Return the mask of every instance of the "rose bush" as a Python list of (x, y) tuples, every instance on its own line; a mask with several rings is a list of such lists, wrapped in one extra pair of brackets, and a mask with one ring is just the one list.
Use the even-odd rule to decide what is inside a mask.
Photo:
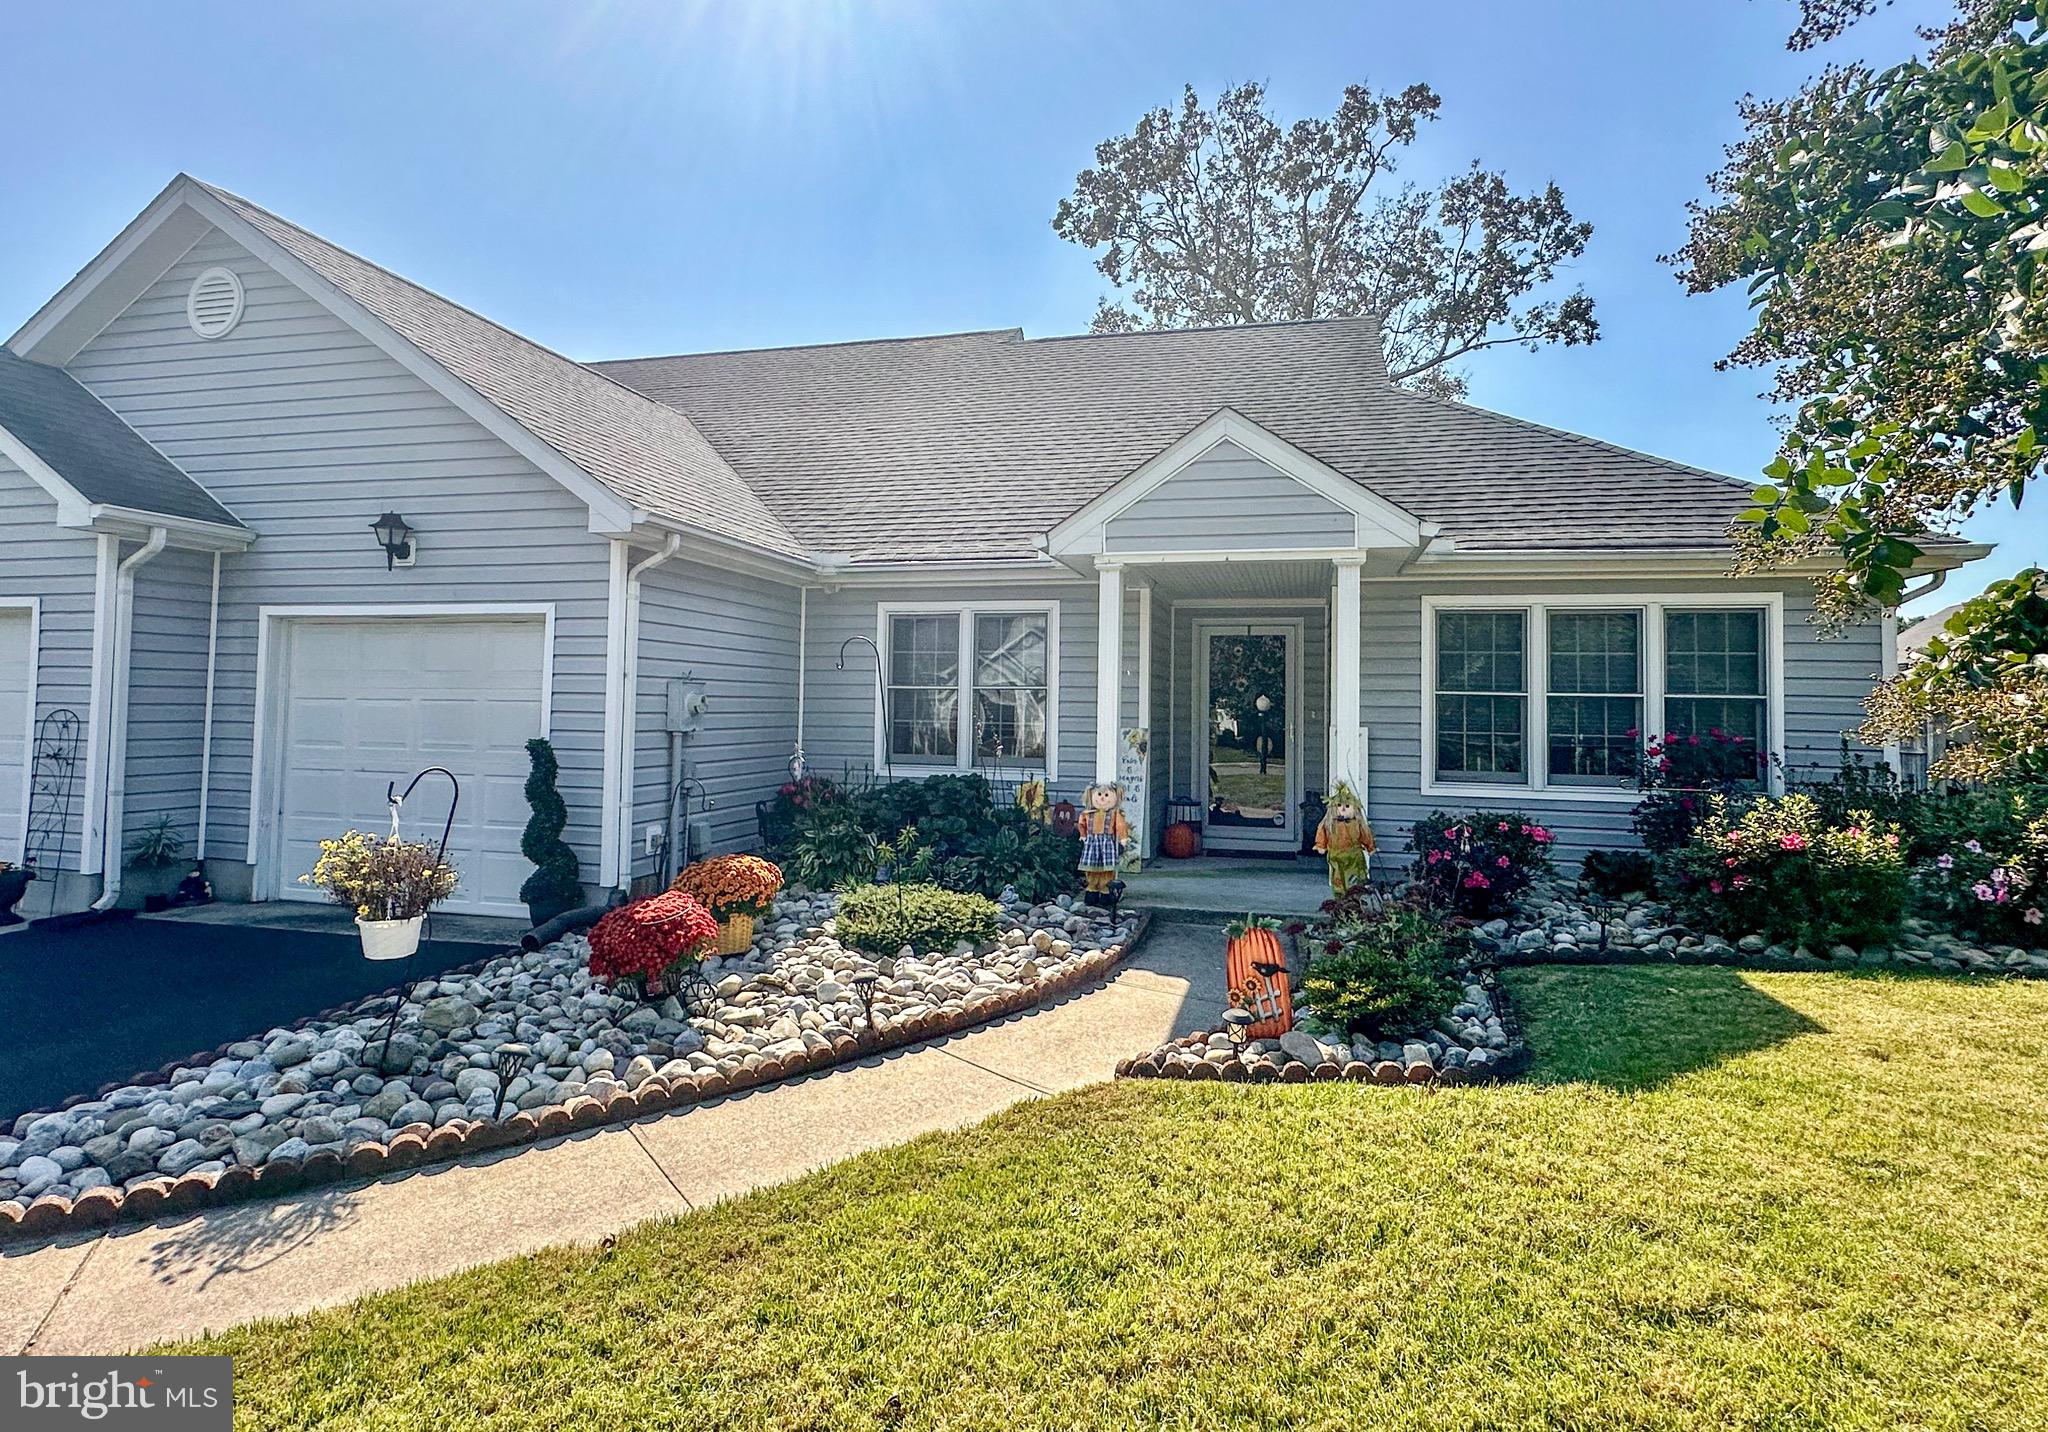
[(1552, 871), (1549, 849), (1556, 839), (1551, 831), (1518, 812), (1479, 811), (1453, 816), (1440, 811), (1430, 813), (1412, 828), (1408, 849), (1416, 855), (1415, 876), (1436, 908), (1473, 919), (1490, 919), (1508, 912), (1515, 897), (1534, 880)]
[(1682, 921), (1732, 937), (1758, 932), (1774, 940), (1813, 945), (1865, 945), (1887, 941), (1897, 933), (1909, 891), (1899, 832), (1878, 825), (1867, 812), (1851, 813), (1847, 826), (1830, 825), (1812, 796), (1796, 794), (1782, 797), (1760, 797), (1736, 818), (1726, 796), (1710, 796), (1703, 822), (1687, 844), (1663, 857), (1664, 884)]
[[(1717, 795), (1733, 800), (1756, 786), (1768, 763), (1764, 754), (1749, 739), (1714, 727), (1704, 735), (1667, 732), (1646, 742), (1636, 766), (1637, 786), (1645, 793), (1631, 821), (1645, 848), (1656, 854), (1675, 850), (1687, 843), (1705, 818), (1710, 798)], [(1638, 733), (1632, 729), (1627, 734), (1633, 739)]]

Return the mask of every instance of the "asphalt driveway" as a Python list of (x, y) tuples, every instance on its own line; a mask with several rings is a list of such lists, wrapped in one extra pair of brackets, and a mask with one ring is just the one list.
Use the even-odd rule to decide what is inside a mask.
[[(365, 961), (355, 935), (263, 926), (120, 918), (55, 931), (34, 926), (0, 937), (0, 1131), (23, 1111), (43, 1107), (192, 1053), (292, 1022), (390, 987), (407, 973), (405, 966)], [(436, 939), (423, 944), (409, 971), (415, 978), (485, 958), (500, 946)]]

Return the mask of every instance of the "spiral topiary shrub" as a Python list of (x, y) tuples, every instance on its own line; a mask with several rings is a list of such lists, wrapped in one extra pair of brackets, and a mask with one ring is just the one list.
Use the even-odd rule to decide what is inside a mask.
[(560, 768), (551, 742), (544, 738), (531, 738), (526, 744), (532, 767), (524, 789), (532, 814), (522, 834), (521, 851), (536, 866), (519, 891), (535, 924), (540, 924), (574, 906), (581, 895), (579, 860), (561, 836), (567, 822), (567, 810), (556, 784)]

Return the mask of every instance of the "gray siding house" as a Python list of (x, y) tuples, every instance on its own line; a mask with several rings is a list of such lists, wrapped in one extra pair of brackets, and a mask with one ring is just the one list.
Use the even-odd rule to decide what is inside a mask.
[[(1170, 796), (1201, 805), (1210, 849), (1276, 853), (1299, 847), (1302, 799), (1348, 778), (1386, 833), (1434, 807), (1514, 806), (1555, 825), (1568, 851), (1627, 842), (1630, 795), (1615, 773), (1637, 730), (1739, 730), (1796, 768), (1828, 764), (1895, 648), (1889, 618), (1820, 635), (1803, 578), (1730, 579), (1725, 534), (1746, 485), (1618, 447), (1393, 387), (1370, 319), (1028, 341), (1019, 331), (577, 364), (230, 194), (182, 175), (0, 350), (0, 855), (38, 863), (30, 913), (138, 898), (123, 858), (141, 831), (167, 820), (229, 898), (298, 899), (320, 837), (385, 821), (387, 785), (438, 764), (461, 778), (451, 851), (464, 876), (454, 909), (516, 914), (528, 737), (552, 738), (587, 884), (600, 891), (647, 878), (679, 817), (716, 848), (743, 848), (798, 755), (817, 773), (1043, 775), (1067, 797), (1095, 779), (1124, 778), (1147, 854)], [(438, 833), (448, 797), (429, 781), (404, 812), (408, 831)], [(386, 512), (413, 528), (411, 548), (394, 556), (370, 532)], [(681, 735), (670, 730), (671, 682), (704, 696)], [(1958, 542), (1925, 563), (1943, 571), (1984, 552)]]

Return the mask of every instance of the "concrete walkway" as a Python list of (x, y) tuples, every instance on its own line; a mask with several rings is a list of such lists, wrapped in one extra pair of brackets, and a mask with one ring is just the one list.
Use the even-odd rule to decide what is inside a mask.
[(0, 1354), (113, 1354), (254, 1319), (343, 1303), (363, 1295), (564, 1242), (594, 1241), (652, 1217), (677, 1214), (925, 1133), (975, 1123), (1021, 1100), (1108, 1079), (1117, 1060), (1209, 1022), (1223, 1003), (1222, 941), (1217, 931), (1192, 924), (1158, 925), (1109, 983), (987, 1026), (783, 1085), (547, 1143), (272, 1201), (251, 1203), (37, 1247), (0, 1245)]

